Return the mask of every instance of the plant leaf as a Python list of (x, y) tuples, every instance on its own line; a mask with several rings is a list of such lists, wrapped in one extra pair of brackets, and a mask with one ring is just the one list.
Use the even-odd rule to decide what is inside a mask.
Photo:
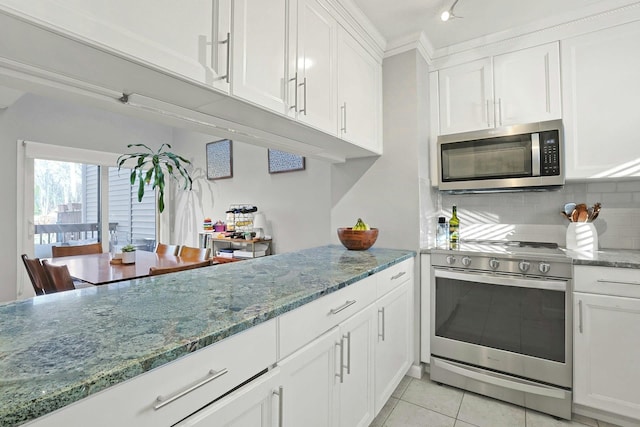
[(138, 188), (138, 195), (137, 193), (138, 198), (138, 202), (141, 202), (144, 195), (144, 181), (142, 178), (142, 176), (140, 176)]

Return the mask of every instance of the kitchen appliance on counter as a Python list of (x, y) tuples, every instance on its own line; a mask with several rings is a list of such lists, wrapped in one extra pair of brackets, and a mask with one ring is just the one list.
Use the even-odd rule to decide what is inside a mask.
[(564, 149), (562, 120), (549, 121), (462, 133), (438, 137), (438, 158), (439, 190), (467, 192), (534, 190), (556, 189), (564, 185)]
[(458, 250), (431, 250), (431, 343), (430, 375), (432, 380), (475, 392), (567, 419), (571, 419), (572, 387), (572, 276), (571, 260), (553, 243), (523, 242), (477, 242), (462, 241)]

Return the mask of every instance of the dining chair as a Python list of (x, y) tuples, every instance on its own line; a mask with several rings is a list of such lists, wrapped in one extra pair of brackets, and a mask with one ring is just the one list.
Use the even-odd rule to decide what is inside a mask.
[(41, 295), (56, 292), (55, 288), (51, 282), (43, 267), (39, 258), (29, 258), (26, 254), (22, 254), (21, 257), (33, 286), (36, 295)]
[(158, 243), (155, 248), (155, 253), (162, 255), (178, 255), (179, 249), (180, 249), (180, 245), (170, 245), (159, 243)]
[(72, 278), (66, 265), (60, 265), (60, 266), (49, 264), (47, 260), (43, 260), (42, 263), (43, 268), (47, 275), (50, 281), (54, 287), (56, 292), (71, 290), (76, 289)]
[(52, 246), (52, 257), (60, 257), (76, 255), (97, 254), (102, 253), (102, 243), (100, 242), (84, 245), (57, 246)]
[(181, 246), (177, 255), (187, 260), (196, 260), (203, 261), (210, 259), (211, 248), (198, 248), (186, 246)]
[(201, 261), (201, 262), (183, 265), (168, 267), (150, 267), (149, 272), (150, 276), (160, 275), (170, 273), (181, 271), (188, 270), (210, 266), (211, 260)]

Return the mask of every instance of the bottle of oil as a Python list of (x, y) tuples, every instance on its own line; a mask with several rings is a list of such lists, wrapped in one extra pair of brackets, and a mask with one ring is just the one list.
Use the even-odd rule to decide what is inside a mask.
[(452, 211), (452, 216), (449, 222), (449, 243), (450, 249), (454, 250), (459, 248), (459, 219), (457, 215), (457, 206), (453, 204)]

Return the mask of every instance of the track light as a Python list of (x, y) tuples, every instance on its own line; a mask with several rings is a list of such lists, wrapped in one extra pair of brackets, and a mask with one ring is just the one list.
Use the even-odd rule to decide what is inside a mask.
[(441, 20), (446, 22), (447, 21), (451, 18), (457, 18), (459, 17), (454, 14), (453, 10), (459, 0), (454, 0), (453, 4), (451, 6), (448, 10), (443, 11), (441, 15)]

